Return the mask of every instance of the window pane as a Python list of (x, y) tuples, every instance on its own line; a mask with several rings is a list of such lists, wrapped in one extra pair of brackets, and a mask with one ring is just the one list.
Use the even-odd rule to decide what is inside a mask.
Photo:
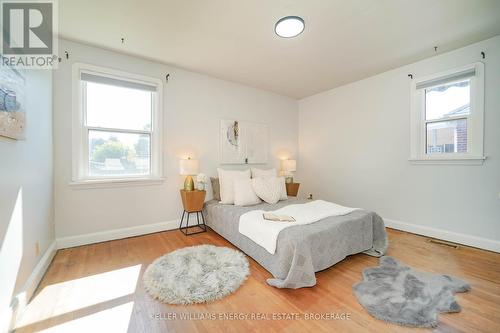
[(427, 124), (426, 151), (427, 154), (456, 153), (467, 153), (467, 119), (460, 119), (458, 120), (437, 122), (429, 123)]
[(470, 114), (470, 80), (466, 80), (464, 81), (441, 85), (436, 87), (425, 89), (426, 112), (426, 119), (430, 120), (456, 116)]
[(89, 172), (90, 176), (108, 176), (131, 175), (146, 175), (150, 174), (150, 134), (145, 134), (110, 132), (89, 130)]
[(140, 90), (90, 82), (86, 82), (87, 88), (86, 97), (86, 113), (88, 126), (110, 128), (140, 130), (151, 130), (151, 124), (152, 98), (152, 92)]

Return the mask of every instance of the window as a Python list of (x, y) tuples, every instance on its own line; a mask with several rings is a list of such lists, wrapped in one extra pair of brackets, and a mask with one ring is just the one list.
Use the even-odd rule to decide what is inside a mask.
[(141, 181), (161, 178), (161, 102), (162, 84), (160, 80), (115, 71), (82, 64), (74, 64), (74, 84), (73, 163), (73, 181), (78, 184), (83, 182), (92, 183), (106, 182)]
[(483, 132), (484, 94), (483, 90), (484, 80), (484, 66), (481, 62), (416, 80), (412, 84), (411, 129), (411, 161), (418, 163), (442, 163), (480, 164), (484, 161), (483, 152)]

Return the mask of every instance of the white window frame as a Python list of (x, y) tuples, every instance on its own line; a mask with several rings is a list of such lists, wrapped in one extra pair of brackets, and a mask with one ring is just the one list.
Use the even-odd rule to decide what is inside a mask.
[[(410, 139), (410, 162), (414, 164), (466, 164), (479, 165), (483, 163), (486, 157), (483, 154), (484, 128), (484, 64), (480, 62), (471, 64), (413, 80), (411, 84)], [(470, 105), (470, 114), (461, 116), (438, 119), (430, 121), (426, 121), (425, 98), (425, 88), (417, 89), (417, 85), (443, 79), (450, 83), (461, 81), (465, 78), (459, 78), (460, 73), (474, 70), (475, 75), (470, 77), (470, 92), (471, 96)], [(440, 153), (427, 154), (426, 149), (426, 123), (431, 122), (462, 119), (467, 117), (467, 153)], [(435, 85), (442, 85), (442, 82)], [(456, 76), (456, 80), (452, 79)]]
[[(162, 125), (163, 83), (160, 79), (82, 63), (73, 64), (72, 81), (72, 181), (70, 185), (84, 188), (115, 187), (135, 185), (161, 184), (163, 182)], [(156, 87), (156, 91), (153, 95), (152, 106), (152, 118), (151, 131), (146, 131), (151, 137), (150, 175), (143, 175), (95, 176), (90, 176), (88, 168), (88, 136), (89, 130), (118, 131), (115, 129), (87, 126), (84, 107), (85, 99), (83, 85), (81, 78), (82, 73), (86, 73), (133, 83), (152, 85)], [(143, 131), (126, 130), (127, 133), (143, 133)]]

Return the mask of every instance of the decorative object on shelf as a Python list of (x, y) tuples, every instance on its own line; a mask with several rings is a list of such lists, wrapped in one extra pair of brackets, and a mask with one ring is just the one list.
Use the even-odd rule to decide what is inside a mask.
[(205, 190), (205, 188), (207, 181), (207, 177), (205, 174), (201, 173), (197, 175), (196, 179), (197, 185), (197, 189), (201, 191)]
[(186, 176), (186, 178), (184, 184), (184, 190), (189, 191), (193, 191), (194, 189), (194, 182), (192, 176), (198, 174), (199, 165), (199, 161), (197, 160), (192, 159), (189, 157), (188, 159), (184, 159), (180, 160), (180, 175), (185, 176)]
[(296, 170), (296, 160), (288, 159), (284, 160), (282, 160), (282, 168), (283, 174), (285, 177), (286, 184), (287, 183), (293, 183), (293, 172), (297, 171)]
[[(206, 195), (206, 191), (194, 190), (180, 190), (181, 197), (184, 210), (181, 219), (179, 228), (186, 236), (196, 234), (207, 231), (206, 227), (203, 212), (202, 212)], [(196, 213), (197, 223), (198, 224), (189, 226), (189, 219), (191, 213)], [(201, 231), (189, 232), (189, 228), (196, 228), (194, 227), (201, 229)], [(187, 225), (183, 226), (185, 216), (186, 218), (186, 224)], [(200, 223), (200, 213), (202, 223)]]
[[(25, 78), (16, 70), (7, 66), (0, 66), (0, 136), (4, 136), (12, 139), (21, 140), (25, 138), (25, 88)], [(0, 60), (4, 59), (0, 54)]]
[(297, 196), (300, 185), (300, 183), (286, 183), (286, 187), (287, 195), (290, 196), (296, 197)]
[(233, 120), (221, 120), (220, 125), (220, 158), (221, 164), (265, 164), (268, 160), (268, 126), (263, 124)]

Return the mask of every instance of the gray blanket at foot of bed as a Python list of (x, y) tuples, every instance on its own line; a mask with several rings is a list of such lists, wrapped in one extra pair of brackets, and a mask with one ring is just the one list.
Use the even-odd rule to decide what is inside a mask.
[(299, 225), (287, 228), (279, 233), (276, 253), (272, 254), (238, 231), (239, 217), (244, 213), (255, 209), (270, 210), (275, 210), (287, 205), (307, 202), (307, 200), (289, 199), (272, 205), (268, 204), (263, 204), (247, 207), (220, 204), (215, 201), (207, 202), (205, 208), (208, 226), (239, 248), (273, 274), (274, 278), (268, 279), (267, 284), (280, 288), (297, 288), (314, 286), (316, 283), (315, 272), (325, 269), (344, 259), (346, 256), (362, 252), (377, 257), (384, 254), (388, 245), (383, 219), (375, 213), (363, 210), (357, 210), (347, 215), (330, 217), (308, 225)]

